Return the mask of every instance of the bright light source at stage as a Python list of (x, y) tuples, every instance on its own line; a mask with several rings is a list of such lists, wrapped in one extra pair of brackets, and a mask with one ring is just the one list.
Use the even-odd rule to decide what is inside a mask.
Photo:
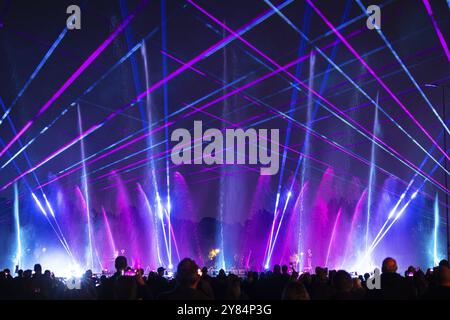
[(419, 190), (418, 190), (414, 192), (411, 197), (411, 200), (415, 198), (416, 198), (417, 194), (418, 194)]
[(381, 269), (380, 268), (374, 265), (372, 261), (369, 260), (372, 260), (368, 258), (367, 260), (363, 262), (359, 265), (356, 265), (350, 268), (349, 271), (355, 272), (360, 275), (364, 275), (366, 273), (372, 274), (376, 267), (377, 268)]
[(85, 268), (81, 267), (78, 263), (68, 262), (71, 260), (65, 252), (60, 251), (56, 251), (48, 247), (45, 251), (41, 250), (41, 254), (39, 258), (39, 261), (42, 266), (43, 270), (51, 270), (55, 275), (59, 277), (68, 278), (72, 277), (79, 278), (83, 276), (84, 270)]
[(65, 275), (66, 273), (65, 277), (70, 277), (81, 278), (83, 275), (83, 270), (79, 265), (75, 264), (74, 264), (67, 269), (66, 268)]
[(171, 264), (168, 265), (168, 270), (173, 270), (173, 265)]
[(400, 199), (404, 199), (406, 195), (406, 193), (403, 193), (400, 197)]

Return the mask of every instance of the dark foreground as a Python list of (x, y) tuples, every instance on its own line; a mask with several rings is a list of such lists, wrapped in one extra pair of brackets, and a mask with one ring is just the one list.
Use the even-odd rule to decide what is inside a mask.
[(423, 300), (450, 299), (450, 270), (448, 261), (444, 260), (436, 267), (425, 271), (409, 267), (403, 276), (398, 273), (396, 260), (387, 257), (383, 262), (382, 272), (378, 280), (368, 273), (363, 276), (353, 277), (343, 269), (338, 271), (317, 267), (314, 274), (306, 273), (299, 274), (294, 270), (288, 270), (287, 266), (274, 265), (273, 271), (258, 273), (249, 271), (243, 279), (231, 273), (227, 275), (222, 269), (217, 276), (211, 277), (205, 267), (200, 271), (196, 263), (191, 258), (180, 261), (173, 279), (168, 279), (163, 268), (144, 276), (143, 270), (131, 270), (127, 265), (126, 257), (118, 257), (115, 264), (117, 272), (110, 276), (95, 277), (88, 269), (81, 279), (59, 279), (47, 269), (43, 274), (40, 264), (35, 265), (34, 272), (30, 270), (16, 270), (14, 277), (8, 269), (0, 272), (0, 300), (176, 300), (220, 300), (241, 301), (264, 300)]

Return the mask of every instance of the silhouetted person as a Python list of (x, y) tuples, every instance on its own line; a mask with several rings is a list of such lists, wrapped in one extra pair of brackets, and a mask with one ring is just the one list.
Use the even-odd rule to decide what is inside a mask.
[(334, 274), (333, 279), (333, 280), (335, 291), (334, 299), (337, 300), (353, 300), (354, 298), (352, 291), (353, 287), (353, 282), (351, 277), (350, 274), (343, 270), (339, 270)]
[(149, 275), (147, 282), (149, 286), (150, 286), (152, 290), (154, 295), (157, 296), (164, 292), (168, 291), (169, 289), (169, 281), (164, 277), (165, 271), (164, 267), (159, 267), (156, 274), (153, 273), (151, 276)]
[(352, 282), (353, 282), (352, 292), (354, 299), (359, 300), (361, 300), (365, 298), (366, 293), (366, 289), (363, 285), (363, 280), (362, 282), (361, 278), (365, 279), (361, 276), (357, 277), (359, 278), (354, 278)]
[(246, 278), (243, 282), (242, 285), (242, 289), (250, 299), (256, 299), (258, 295), (257, 296), (257, 292), (258, 274), (255, 272), (249, 271)]
[(286, 285), (286, 284), (290, 279), (291, 278), (288, 271), (288, 267), (287, 265), (283, 265), (281, 269), (282, 271), (282, 276), (284, 281), (284, 285)]
[(440, 261), (438, 266), (440, 267), (444, 266), (448, 268), (450, 268), (449, 261), (444, 259)]
[(97, 293), (95, 285), (95, 280), (93, 279), (93, 275), (92, 270), (87, 270), (83, 276), (81, 282), (81, 294), (83, 299), (88, 300), (92, 300), (97, 299)]
[(273, 268), (273, 272), (268, 278), (267, 283), (266, 294), (268, 299), (279, 300), (281, 299), (281, 296), (286, 283), (287, 283), (288, 278), (286, 279), (282, 274), (280, 265), (276, 264), (275, 264)]
[(220, 269), (218, 274), (217, 277), (213, 279), (212, 285), (215, 299), (219, 300), (223, 300), (226, 299), (227, 281), (227, 276), (224, 270)]
[(275, 263), (273, 270), (273, 275), (281, 275), (281, 269), (280, 265), (276, 264)]
[(212, 280), (212, 278), (208, 273), (208, 269), (207, 267), (203, 267), (201, 270), (202, 276), (201, 276), (203, 280), (211, 284)]
[(198, 289), (204, 293), (206, 295), (212, 299), (214, 299), (215, 298), (214, 293), (213, 286), (212, 288), (213, 281), (213, 277), (209, 276), (207, 267), (203, 267), (201, 270), (201, 277), (198, 285)]
[(42, 268), (40, 264), (35, 264), (34, 267), (34, 274), (33, 274), (31, 283), (32, 285), (32, 295), (33, 299), (48, 299), (49, 297), (49, 289), (50, 291), (49, 284), (49, 279), (42, 274)]
[(112, 300), (116, 298), (116, 288), (118, 285), (117, 281), (118, 283), (119, 278), (123, 275), (127, 267), (128, 266), (126, 257), (122, 256), (117, 256), (115, 260), (115, 266), (116, 272), (109, 278), (103, 283), (101, 284), (102, 288), (101, 287), (99, 291), (102, 293), (102, 298), (106, 300)]
[(433, 287), (430, 287), (429, 292), (427, 292), (424, 296), (425, 299), (441, 299), (450, 300), (450, 268), (443, 264), (438, 269), (437, 273), (438, 285)]
[(197, 265), (194, 260), (188, 258), (184, 258), (178, 265), (176, 273), (176, 277), (177, 285), (175, 289), (171, 291), (164, 293), (159, 296), (159, 299), (164, 300), (209, 300), (211, 299), (201, 291), (197, 289), (198, 284), (200, 280), (200, 276), (198, 272), (199, 269)]
[(382, 266), (381, 283), (381, 289), (376, 291), (376, 289), (368, 291), (368, 296), (372, 299), (395, 300), (405, 300), (413, 297), (413, 293), (407, 281), (401, 275), (397, 273), (398, 268), (396, 260), (390, 257), (388, 257), (383, 260)]
[(227, 287), (226, 300), (247, 300), (249, 299), (247, 295), (241, 290), (241, 281), (239, 277), (233, 274), (228, 275)]
[(330, 285), (329, 280), (327, 274), (327, 269), (325, 268), (316, 267), (314, 276), (311, 281), (311, 296), (312, 300), (328, 300), (332, 298), (334, 294), (334, 289)]

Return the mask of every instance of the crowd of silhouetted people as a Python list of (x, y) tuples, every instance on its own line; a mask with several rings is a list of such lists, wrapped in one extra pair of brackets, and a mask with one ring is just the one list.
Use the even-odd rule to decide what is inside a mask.
[(378, 286), (372, 275), (368, 273), (363, 276), (354, 276), (343, 270), (329, 270), (325, 268), (317, 267), (314, 273), (299, 273), (285, 266), (275, 265), (272, 271), (260, 272), (247, 272), (244, 278), (233, 274), (226, 274), (223, 269), (215, 276), (208, 275), (208, 268), (200, 269), (194, 260), (186, 258), (179, 263), (173, 278), (168, 278), (165, 269), (161, 267), (157, 271), (144, 275), (143, 269), (133, 270), (128, 266), (126, 257), (120, 256), (115, 259), (116, 272), (111, 276), (95, 277), (89, 269), (79, 280), (57, 278), (49, 271), (42, 272), (42, 267), (38, 263), (34, 267), (34, 272), (30, 270), (16, 270), (13, 276), (8, 268), (0, 272), (0, 300), (42, 300), (65, 299), (74, 300), (78, 299), (89, 300), (295, 300), (400, 300), (433, 299), (450, 299), (450, 268), (447, 260), (442, 260), (439, 265), (424, 272), (411, 266), (403, 275), (399, 274), (396, 259), (387, 258), (383, 261)]

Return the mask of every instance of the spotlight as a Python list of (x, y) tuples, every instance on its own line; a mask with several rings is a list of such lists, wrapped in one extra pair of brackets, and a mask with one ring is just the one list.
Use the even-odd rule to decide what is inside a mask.
[(35, 194), (32, 191), (32, 196), (36, 203), (39, 208), (44, 215), (45, 216), (47, 216), (47, 214), (41, 203)]
[(52, 216), (55, 218), (55, 214), (53, 209), (48, 200), (45, 194), (43, 194), (46, 205)]
[(416, 198), (417, 195), (419, 190), (418, 190), (414, 192), (411, 197), (411, 200), (415, 198)]
[(163, 208), (161, 203), (161, 199), (159, 195), (159, 193), (156, 194), (157, 206), (158, 216), (162, 221), (163, 217)]
[(168, 266), (168, 270), (173, 270), (173, 265), (170, 263)]
[(268, 263), (266, 263), (264, 267), (266, 269), (264, 270), (269, 270), (270, 267)]

